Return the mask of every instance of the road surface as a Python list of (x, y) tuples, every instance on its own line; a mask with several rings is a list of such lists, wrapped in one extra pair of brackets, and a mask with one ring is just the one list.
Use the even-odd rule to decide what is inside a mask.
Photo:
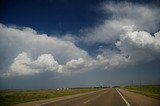
[(126, 106), (126, 104), (119, 94), (116, 90), (117, 89), (108, 89), (98, 92), (92, 93), (87, 95), (79, 96), (74, 98), (63, 100), (58, 101), (44, 104), (40, 105), (42, 106), (105, 106), (103, 105), (112, 106)]
[(160, 100), (155, 99), (148, 97), (135, 93), (120, 89), (108, 88), (106, 89), (105, 89), (88, 93), (81, 94), (68, 96), (64, 97), (62, 97), (55, 99), (47, 101), (39, 102), (38, 101), (34, 102), (17, 105), (18, 106), (160, 106)]

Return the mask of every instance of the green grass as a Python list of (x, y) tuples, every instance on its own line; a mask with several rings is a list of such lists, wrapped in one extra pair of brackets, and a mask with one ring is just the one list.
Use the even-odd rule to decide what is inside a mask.
[(129, 86), (123, 87), (124, 89), (137, 93), (145, 95), (153, 98), (160, 99), (160, 85), (143, 85), (141, 86)]
[(45, 99), (58, 97), (63, 96), (71, 95), (76, 94), (92, 91), (98, 90), (95, 88), (84, 88), (86, 89), (82, 88), (84, 89), (77, 89), (61, 90), (56, 90), (52, 89), (46, 90), (0, 90), (0, 106), (10, 106), (16, 104), (32, 101)]

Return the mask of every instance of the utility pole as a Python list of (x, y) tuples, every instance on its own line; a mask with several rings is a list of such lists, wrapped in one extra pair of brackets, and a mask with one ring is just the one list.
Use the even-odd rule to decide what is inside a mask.
[(140, 81), (140, 91), (141, 89), (141, 79)]
[(133, 85), (133, 79), (132, 81), (132, 87)]

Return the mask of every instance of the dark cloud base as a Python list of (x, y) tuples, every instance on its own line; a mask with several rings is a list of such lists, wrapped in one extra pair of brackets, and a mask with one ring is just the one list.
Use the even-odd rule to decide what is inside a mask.
[(143, 84), (160, 84), (160, 76), (159, 78), (160, 73), (159, 68), (160, 70), (160, 65), (158, 64), (154, 64), (148, 63), (146, 64), (140, 65), (136, 67), (133, 66), (129, 68), (123, 68), (116, 70), (105, 71), (103, 70), (96, 70), (77, 74), (73, 74), (61, 75), (54, 73), (54, 74), (49, 72), (45, 73), (42, 73), (38, 75), (30, 76), (23, 76), (8, 78), (0, 78), (0, 89), (47, 89), (51, 88), (70, 87), (75, 87), (102, 86), (109, 86), (110, 84), (115, 85), (130, 85), (132, 82), (133, 80), (134, 84), (139, 85), (141, 80), (142, 85)]

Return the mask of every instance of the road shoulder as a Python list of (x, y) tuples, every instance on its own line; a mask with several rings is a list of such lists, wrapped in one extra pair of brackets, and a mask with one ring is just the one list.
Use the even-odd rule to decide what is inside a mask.
[(159, 100), (152, 98), (139, 94), (125, 90), (121, 89), (118, 90), (121, 92), (121, 93), (130, 104), (136, 106), (160, 106), (160, 100)]

